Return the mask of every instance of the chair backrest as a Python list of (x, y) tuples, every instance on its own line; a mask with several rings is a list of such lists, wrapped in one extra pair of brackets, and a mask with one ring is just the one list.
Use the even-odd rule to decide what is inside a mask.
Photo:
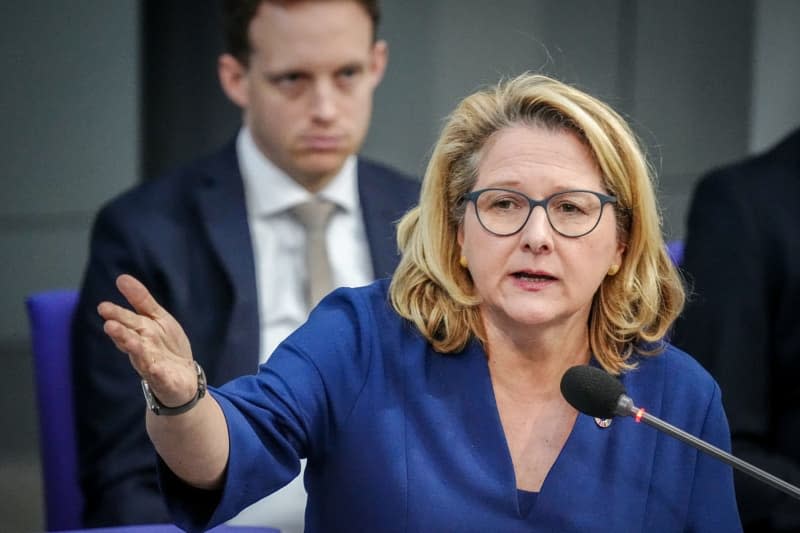
[(667, 241), (667, 251), (675, 266), (681, 266), (683, 260), (684, 252), (684, 241), (677, 239), (675, 240)]
[(77, 290), (59, 290), (42, 292), (30, 295), (26, 301), (30, 325), (39, 420), (40, 452), (42, 469), (47, 531), (74, 529), (82, 527), (83, 498), (78, 479), (77, 448), (72, 391), (70, 340), (71, 323), (77, 301)]

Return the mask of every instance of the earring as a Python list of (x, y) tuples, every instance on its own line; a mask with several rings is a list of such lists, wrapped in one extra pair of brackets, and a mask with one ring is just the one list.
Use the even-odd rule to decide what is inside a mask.
[(609, 276), (613, 276), (617, 274), (620, 270), (620, 266), (616, 264), (610, 266), (608, 270), (608, 274)]
[(468, 262), (467, 258), (463, 255), (460, 257), (459, 264), (462, 266), (460, 267), (467, 268), (468, 266)]

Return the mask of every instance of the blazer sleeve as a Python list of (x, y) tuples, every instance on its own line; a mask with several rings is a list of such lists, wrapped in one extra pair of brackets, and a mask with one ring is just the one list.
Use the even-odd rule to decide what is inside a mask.
[(168, 522), (169, 516), (158, 489), (155, 465), (155, 452), (146, 434), (144, 422), (144, 404), (137, 374), (131, 367), (127, 357), (118, 350), (103, 332), (103, 323), (96, 310), (97, 303), (106, 300), (125, 305), (114, 283), (116, 277), (123, 272), (134, 274), (146, 284), (152, 284), (152, 274), (143, 266), (145, 262), (137, 255), (142, 249), (136, 238), (136, 217), (127, 216), (115, 207), (106, 207), (99, 213), (92, 230), (88, 263), (73, 324), (72, 337), (72, 370), (79, 455), (79, 476), (85, 500), (84, 525), (94, 527), (127, 524)]
[(309, 465), (322, 462), (332, 447), (338, 430), (346, 423), (363, 389), (373, 356), (375, 337), (373, 332), (380, 330), (370, 317), (369, 308), (348, 296), (357, 292), (349, 289), (339, 289), (324, 298), (310, 316), (307, 322), (286, 339), (260, 368), (257, 375), (240, 377), (219, 388), (210, 389), (225, 415), (230, 441), (230, 450), (223, 488), (218, 491), (201, 491), (191, 487), (175, 476), (164, 463), (159, 464), (160, 481), (172, 515), (178, 525), (188, 531), (204, 531), (233, 517), (243, 508), (281, 488), (299, 474), (301, 458), (309, 458)]
[(734, 439), (739, 436), (764, 437), (768, 429), (764, 413), (768, 412), (769, 394), (769, 369), (767, 347), (770, 314), (767, 299), (764, 243), (759, 235), (755, 214), (730, 184), (725, 174), (716, 174), (702, 181), (697, 189), (691, 205), (683, 267), (689, 290), (689, 302), (676, 328), (672, 342), (694, 356), (716, 379), (724, 392), (725, 407), (731, 419), (731, 429)]
[[(764, 212), (758, 212), (754, 205), (766, 205), (753, 194), (749, 194), (740, 173), (724, 170), (712, 174), (700, 182), (691, 205), (683, 270), (690, 290), (690, 300), (675, 329), (673, 342), (694, 356), (715, 378), (722, 389), (725, 409), (729, 417), (733, 448), (736, 455), (795, 485), (800, 481), (800, 466), (791, 458), (776, 454), (770, 443), (773, 437), (774, 381), (771, 331), (775, 312), (770, 298), (772, 278), (779, 267), (770, 264), (770, 246), (775, 246), (763, 228)], [(747, 523), (800, 522), (796, 500), (744, 474), (736, 472), (736, 487), (742, 519)], [(748, 167), (747, 173), (765, 171)]]

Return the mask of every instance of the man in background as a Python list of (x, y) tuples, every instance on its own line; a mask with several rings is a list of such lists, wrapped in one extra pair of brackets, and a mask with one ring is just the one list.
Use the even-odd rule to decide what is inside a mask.
[[(675, 330), (672, 342), (693, 355), (713, 374), (721, 387), (724, 406), (729, 419), (734, 454), (795, 485), (800, 485), (800, 389), (797, 384), (800, 363), (800, 128), (768, 152), (712, 172), (699, 182), (690, 209), (683, 267), (692, 296)], [(735, 476), (738, 504), (746, 532), (800, 531), (800, 501), (737, 471)]]
[[(316, 268), (326, 262), (327, 286), (360, 285), (390, 274), (398, 263), (393, 224), (418, 199), (418, 181), (357, 156), (367, 132), (374, 92), (387, 64), (387, 43), (376, 38), (379, 10), (376, 0), (225, 1), (226, 52), (218, 60), (218, 75), (225, 94), (242, 109), (243, 125), (236, 138), (217, 152), (167, 176), (142, 184), (110, 202), (99, 212), (92, 231), (90, 254), (73, 329), (73, 364), (81, 482), (86, 501), (85, 526), (170, 522), (156, 482), (156, 456), (144, 430), (144, 402), (137, 376), (103, 333), (96, 307), (101, 300), (120, 301), (113, 280), (124, 271), (139, 278), (180, 322), (193, 325), (186, 332), (210, 385), (219, 385), (241, 374), (253, 373), (283, 338), (301, 324), (319, 296)], [(305, 497), (299, 480), (245, 513), (241, 519), (292, 531), (301, 530)], [(326, 210), (321, 238), (328, 257), (309, 266), (309, 250), (318, 238), (306, 229), (303, 212)]]

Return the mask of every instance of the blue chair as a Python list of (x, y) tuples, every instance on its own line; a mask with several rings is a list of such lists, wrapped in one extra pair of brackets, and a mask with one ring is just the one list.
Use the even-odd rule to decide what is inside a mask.
[(683, 260), (684, 252), (684, 241), (677, 239), (666, 242), (667, 251), (675, 266), (681, 266)]
[(30, 323), (36, 391), (39, 419), (40, 454), (41, 460), (47, 531), (74, 529), (82, 527), (83, 499), (78, 477), (77, 448), (71, 380), (70, 336), (71, 322), (77, 302), (77, 290), (57, 290), (36, 293), (28, 297), (26, 303)]

